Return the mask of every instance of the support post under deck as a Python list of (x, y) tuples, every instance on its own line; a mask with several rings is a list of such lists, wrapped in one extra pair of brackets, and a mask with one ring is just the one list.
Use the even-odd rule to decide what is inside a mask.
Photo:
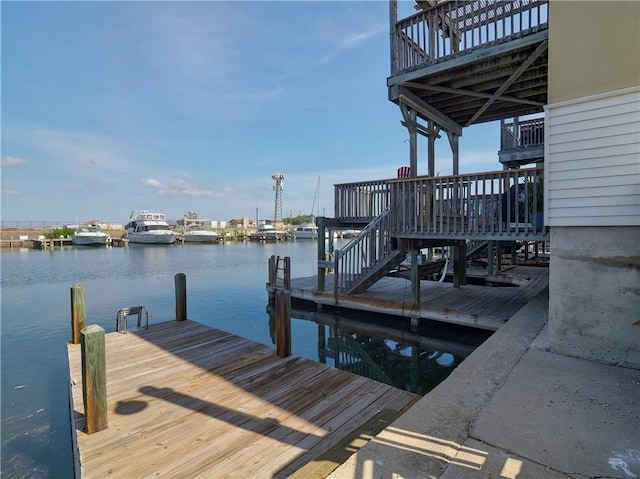
[(317, 287), (319, 291), (325, 291), (325, 281), (326, 269), (320, 265), (324, 262), (326, 257), (325, 246), (325, 224), (324, 217), (318, 217), (317, 220), (318, 232), (317, 257), (318, 261), (317, 278)]

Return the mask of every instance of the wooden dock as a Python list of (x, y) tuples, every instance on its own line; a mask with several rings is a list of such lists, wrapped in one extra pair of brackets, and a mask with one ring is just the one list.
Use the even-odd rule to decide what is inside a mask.
[(493, 331), (497, 329), (531, 299), (548, 286), (548, 267), (522, 266), (505, 267), (501, 272), (488, 276), (484, 275), (486, 281), (498, 284), (508, 283), (514, 285), (495, 287), (467, 284), (455, 289), (451, 283), (431, 281), (420, 281), (421, 304), (412, 304), (411, 283), (409, 279), (394, 277), (382, 278), (365, 292), (348, 295), (333, 295), (333, 275), (326, 275), (326, 284), (324, 292), (317, 291), (317, 277), (291, 278), (291, 294), (292, 298), (314, 303), (342, 308), (386, 314), (403, 318), (421, 318)]
[(68, 344), (71, 384), (71, 414), (77, 438), (76, 456), (83, 478), (122, 477), (190, 477), (221, 478), (324, 477), (417, 400), (418, 396), (381, 383), (296, 356), (278, 358), (272, 348), (188, 320), (160, 323), (132, 333), (109, 333), (105, 336), (108, 428), (90, 435), (85, 433), (80, 345)]

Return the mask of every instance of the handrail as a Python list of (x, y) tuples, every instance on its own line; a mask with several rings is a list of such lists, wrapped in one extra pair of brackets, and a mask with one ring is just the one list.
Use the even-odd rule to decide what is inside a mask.
[(544, 134), (545, 118), (537, 118), (529, 120), (506, 122), (501, 125), (501, 151), (511, 150), (536, 146), (540, 146), (544, 145)]
[(442, 60), (463, 52), (487, 45), (496, 44), (522, 37), (548, 28), (548, 0), (513, 0), (509, 1), (487, 0), (449, 0), (396, 22), (393, 43), (397, 51), (391, 54), (395, 64), (393, 70), (395, 76)]
[(371, 270), (391, 253), (390, 222), (390, 211), (388, 208), (372, 221), (354, 238), (343, 248), (335, 251), (334, 293), (347, 290), (361, 278), (366, 272)]
[[(380, 208), (388, 204), (390, 236), (396, 237), (434, 239), (484, 239), (519, 240), (546, 239), (548, 232), (540, 217), (543, 213), (544, 167), (475, 173), (438, 177), (417, 177), (335, 185), (336, 197), (350, 197), (349, 190), (366, 191), (384, 192), (383, 199), (375, 203)], [(335, 219), (351, 221), (353, 212), (360, 210), (357, 204), (336, 203)], [(368, 195), (350, 195), (364, 201), (369, 202)], [(374, 208), (370, 212), (381, 214)]]

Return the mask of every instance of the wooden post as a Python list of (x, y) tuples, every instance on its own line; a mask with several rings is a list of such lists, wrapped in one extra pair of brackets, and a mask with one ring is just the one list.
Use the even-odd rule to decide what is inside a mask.
[(268, 282), (270, 287), (274, 289), (275, 285), (276, 281), (275, 281), (277, 273), (276, 257), (277, 256), (273, 255), (269, 258), (268, 263)]
[(81, 354), (83, 398), (85, 414), (85, 433), (90, 434), (108, 428), (106, 387), (105, 330), (97, 325), (90, 325), (81, 330)]
[(275, 280), (277, 272), (276, 257), (277, 256), (273, 255), (268, 259), (268, 289), (268, 304), (273, 307), (275, 304), (275, 298), (274, 294), (275, 290)]
[[(318, 228), (317, 249), (317, 257), (318, 261), (326, 261), (325, 240), (325, 217), (319, 217), (316, 219)], [(325, 287), (326, 283), (325, 279), (326, 277), (326, 268), (318, 266), (317, 273), (317, 287), (318, 291), (325, 291)]]
[(277, 290), (275, 294), (276, 298), (276, 355), (283, 358), (291, 355), (291, 293), (288, 291)]
[(454, 288), (458, 288), (462, 285), (466, 284), (466, 243), (460, 243), (453, 246), (454, 271), (453, 280)]
[(515, 241), (514, 241), (511, 246), (511, 257), (510, 264), (511, 266), (515, 266), (517, 263), (517, 246)]
[(490, 239), (487, 243), (487, 273), (492, 276), (494, 269), (494, 241)]
[(417, 259), (418, 257), (418, 252), (419, 251), (415, 250), (410, 251), (411, 269), (411, 283), (412, 299), (414, 304), (420, 304), (421, 299), (420, 296), (420, 286), (419, 267)]
[(291, 275), (290, 256), (289, 258), (288, 256), (284, 258), (284, 288), (285, 290), (290, 292), (291, 290)]
[(177, 273), (175, 276), (175, 281), (176, 321), (183, 321), (187, 319), (187, 310), (186, 287), (186, 275), (183, 273)]
[(84, 286), (80, 284), (75, 285), (71, 286), (70, 294), (71, 304), (71, 327), (72, 337), (71, 342), (74, 344), (80, 344), (80, 332), (86, 325), (85, 291)]

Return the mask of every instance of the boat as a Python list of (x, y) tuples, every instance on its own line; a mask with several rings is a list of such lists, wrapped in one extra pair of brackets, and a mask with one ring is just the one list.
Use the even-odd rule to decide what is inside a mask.
[(74, 232), (72, 239), (72, 244), (77, 245), (89, 245), (102, 246), (107, 245), (110, 241), (110, 235), (102, 230), (100, 226), (96, 224), (91, 224), (79, 227)]
[(182, 238), (184, 242), (212, 243), (221, 239), (219, 233), (210, 230), (204, 227), (205, 220), (201, 218), (194, 212), (189, 211), (178, 223), (183, 225), (183, 231)]
[(218, 232), (208, 230), (202, 227), (193, 226), (184, 230), (182, 237), (185, 242), (201, 242), (199, 243), (207, 242), (209, 243), (218, 241), (221, 238)]
[(307, 222), (309, 223), (304, 223), (295, 228), (294, 234), (296, 239), (317, 239), (318, 235), (318, 228), (316, 224), (312, 222)]
[(152, 212), (145, 210), (138, 211), (133, 211), (130, 217), (130, 220), (126, 227), (127, 235), (130, 243), (155, 244), (172, 244), (176, 242), (178, 234), (170, 229), (165, 214)]
[(349, 238), (353, 238), (359, 235), (361, 231), (362, 230), (349, 229), (347, 230), (343, 230), (341, 233), (341, 237), (346, 239)]
[(255, 241), (274, 241), (282, 239), (285, 237), (285, 233), (278, 231), (273, 225), (269, 224), (264, 224), (259, 227), (257, 231), (249, 234), (250, 240)]

